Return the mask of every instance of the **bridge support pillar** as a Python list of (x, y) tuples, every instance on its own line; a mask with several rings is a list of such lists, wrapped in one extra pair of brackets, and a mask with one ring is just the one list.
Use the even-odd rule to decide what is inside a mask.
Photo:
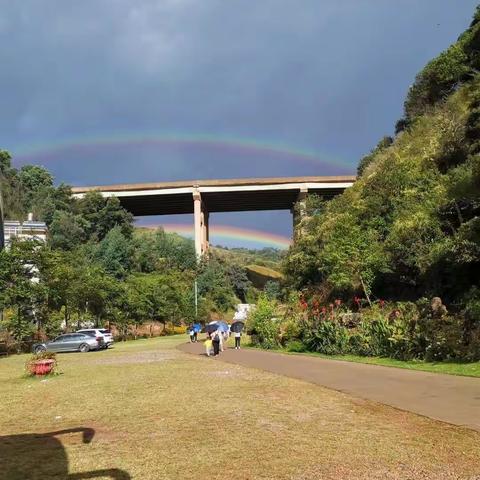
[(301, 188), (298, 195), (297, 200), (294, 206), (291, 211), (293, 218), (293, 240), (295, 241), (301, 236), (302, 232), (302, 227), (301, 222), (306, 216), (306, 202), (308, 194), (308, 188)]
[(198, 260), (208, 251), (209, 245), (209, 214), (204, 205), (199, 191), (195, 191), (193, 194), (194, 208), (194, 230), (195, 250)]

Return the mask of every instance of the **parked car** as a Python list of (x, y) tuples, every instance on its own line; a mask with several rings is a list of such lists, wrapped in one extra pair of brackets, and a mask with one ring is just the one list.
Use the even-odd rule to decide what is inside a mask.
[(98, 338), (102, 338), (104, 343), (104, 348), (107, 348), (114, 344), (114, 340), (111, 331), (107, 329), (99, 328), (101, 329), (95, 328), (91, 328), (93, 329), (82, 329), (77, 331), (77, 333), (81, 333), (89, 335), (98, 339)]
[(38, 343), (33, 346), (34, 353), (40, 353), (44, 351), (59, 352), (75, 351), (86, 352), (99, 349), (104, 348), (103, 338), (99, 339), (82, 333), (73, 333), (69, 334), (63, 334), (54, 339), (54, 340), (42, 343)]

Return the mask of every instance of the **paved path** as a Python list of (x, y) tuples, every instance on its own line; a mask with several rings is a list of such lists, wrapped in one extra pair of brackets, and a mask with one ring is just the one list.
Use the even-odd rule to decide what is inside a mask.
[[(480, 378), (463, 377), (341, 361), (324, 359), (316, 357), (296, 355), (289, 355), (252, 349), (228, 349), (217, 358), (222, 361), (263, 370), (314, 383), (359, 397), (388, 405), (449, 423), (465, 426), (480, 431)], [(201, 342), (194, 344), (189, 343), (180, 345), (179, 349), (185, 352), (204, 356), (204, 346)]]

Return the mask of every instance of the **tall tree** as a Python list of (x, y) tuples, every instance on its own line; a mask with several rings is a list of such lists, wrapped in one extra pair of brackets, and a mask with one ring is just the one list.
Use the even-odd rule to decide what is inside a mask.
[(37, 193), (41, 190), (53, 186), (53, 177), (45, 168), (35, 165), (25, 165), (18, 171), (18, 178), (24, 190), (24, 208), (29, 211), (33, 208), (33, 201)]
[(99, 192), (93, 191), (87, 193), (78, 203), (78, 212), (88, 223), (88, 227), (86, 232), (89, 237), (97, 241), (101, 241), (107, 234), (110, 230), (116, 226), (120, 227), (121, 231), (125, 236), (130, 237), (133, 231), (133, 216), (122, 207), (118, 198), (114, 197), (104, 198)]

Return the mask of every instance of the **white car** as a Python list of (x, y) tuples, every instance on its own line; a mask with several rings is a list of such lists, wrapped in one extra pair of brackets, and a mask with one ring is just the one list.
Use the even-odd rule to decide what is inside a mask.
[(99, 338), (103, 339), (104, 348), (107, 348), (114, 344), (114, 340), (110, 330), (101, 328), (99, 329), (91, 328), (93, 329), (82, 329), (77, 331), (77, 333), (82, 333), (94, 337), (98, 340)]

